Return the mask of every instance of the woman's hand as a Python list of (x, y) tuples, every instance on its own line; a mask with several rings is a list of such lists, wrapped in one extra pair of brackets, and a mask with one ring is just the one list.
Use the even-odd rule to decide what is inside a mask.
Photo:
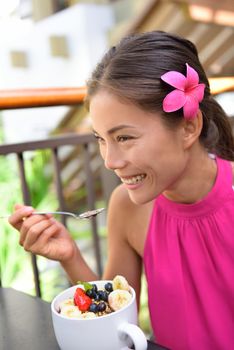
[(73, 258), (77, 251), (77, 246), (70, 236), (64, 225), (54, 219), (50, 214), (42, 215), (30, 215), (34, 212), (34, 208), (16, 204), (14, 213), (10, 216), (9, 223), (20, 232), (19, 243), (25, 250), (57, 261), (64, 262)]

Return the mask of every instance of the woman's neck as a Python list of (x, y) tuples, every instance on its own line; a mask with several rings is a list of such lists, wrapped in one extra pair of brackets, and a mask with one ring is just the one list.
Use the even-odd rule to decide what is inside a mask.
[(189, 204), (197, 202), (206, 196), (211, 190), (214, 184), (216, 179), (217, 171), (216, 161), (212, 158), (209, 155), (204, 149), (198, 148), (200, 149), (193, 150), (190, 155), (185, 168), (179, 179), (173, 184), (171, 188), (164, 192), (164, 196), (173, 201), (181, 203)]

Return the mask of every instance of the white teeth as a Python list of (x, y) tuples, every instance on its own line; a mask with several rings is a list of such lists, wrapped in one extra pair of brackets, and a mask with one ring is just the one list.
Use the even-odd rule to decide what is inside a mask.
[(145, 174), (140, 174), (142, 175), (138, 175), (131, 178), (126, 179), (122, 178), (121, 179), (122, 182), (128, 184), (136, 184), (143, 180), (146, 176)]

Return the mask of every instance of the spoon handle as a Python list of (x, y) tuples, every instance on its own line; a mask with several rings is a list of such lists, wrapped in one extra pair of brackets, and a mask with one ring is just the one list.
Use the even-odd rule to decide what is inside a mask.
[[(89, 211), (83, 212), (85, 213), (77, 214), (73, 213), (64, 211), (37, 211), (32, 213), (31, 215), (39, 215), (52, 214), (66, 215), (71, 216), (77, 219), (87, 219), (91, 217), (95, 216), (102, 212), (105, 208), (99, 208), (101, 209), (97, 209)], [(6, 219), (10, 217), (10, 215), (2, 215), (4, 216), (0, 216), (0, 219)]]
[(33, 212), (32, 215), (41, 215), (50, 214), (54, 215), (52, 214), (65, 215), (71, 216), (77, 218), (79, 217), (79, 216), (75, 214), (70, 212), (58, 211), (35, 211), (37, 212)]
[[(30, 214), (33, 215), (43, 215), (50, 214), (54, 215), (52, 214), (67, 215), (72, 216), (76, 218), (80, 217), (79, 216), (75, 214), (70, 212), (54, 211), (37, 211)], [(4, 216), (0, 216), (0, 219), (6, 219), (10, 217), (12, 215), (2, 215)]]

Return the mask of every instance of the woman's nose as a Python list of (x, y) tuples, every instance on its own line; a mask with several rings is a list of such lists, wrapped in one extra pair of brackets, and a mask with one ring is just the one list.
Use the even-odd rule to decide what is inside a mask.
[(110, 170), (113, 170), (123, 168), (125, 165), (125, 161), (121, 153), (121, 152), (111, 149), (106, 149), (103, 155), (104, 163), (106, 168)]

